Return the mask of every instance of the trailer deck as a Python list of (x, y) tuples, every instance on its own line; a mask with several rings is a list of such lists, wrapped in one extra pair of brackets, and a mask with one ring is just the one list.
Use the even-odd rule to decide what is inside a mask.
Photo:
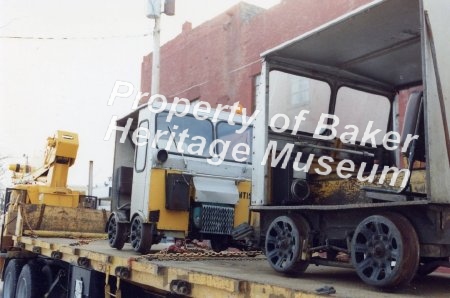
[[(210, 259), (190, 261), (158, 260), (148, 260), (137, 255), (128, 243), (121, 251), (110, 248), (106, 240), (85, 240), (61, 238), (36, 238), (21, 236), (14, 239), (23, 248), (27, 251), (38, 253), (44, 256), (56, 258), (113, 276), (121, 276), (122, 280), (147, 287), (149, 291), (166, 293), (175, 292), (170, 288), (174, 281), (183, 281), (188, 283), (190, 287), (189, 296), (196, 297), (270, 297), (317, 297), (316, 289), (331, 285), (336, 291), (335, 297), (387, 297), (393, 295), (381, 292), (362, 283), (352, 269), (317, 266), (311, 265), (301, 278), (288, 277), (275, 273), (262, 256), (240, 259)], [(445, 297), (450, 291), (450, 275), (435, 273), (433, 275), (414, 280), (410, 285), (395, 294), (399, 297), (415, 297), (419, 296), (436, 297)]]

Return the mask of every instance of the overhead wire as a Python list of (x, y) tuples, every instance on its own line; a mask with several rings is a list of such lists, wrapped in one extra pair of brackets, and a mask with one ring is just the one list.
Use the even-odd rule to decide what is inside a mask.
[(109, 36), (105, 36), (83, 37), (77, 37), (71, 36), (73, 37), (63, 36), (59, 37), (43, 36), (26, 36), (4, 35), (0, 35), (0, 39), (15, 39), (36, 40), (99, 40), (112, 39), (133, 38), (140, 38), (149, 36), (153, 33), (143, 33), (145, 34), (131, 35), (125, 35)]

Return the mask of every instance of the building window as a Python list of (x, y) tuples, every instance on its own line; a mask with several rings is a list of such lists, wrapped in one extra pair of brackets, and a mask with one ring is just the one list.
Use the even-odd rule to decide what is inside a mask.
[(310, 98), (309, 92), (310, 88), (310, 79), (298, 76), (290, 76), (289, 79), (290, 77), (291, 104), (294, 106), (305, 106), (309, 104)]
[[(323, 112), (327, 114), (331, 95), (331, 88), (326, 82), (288, 73), (283, 72), (276, 70), (272, 70), (269, 75), (270, 84), (269, 95), (269, 119), (278, 114), (286, 115), (291, 120), (288, 126), (288, 130), (293, 130), (296, 122), (295, 117), (303, 110), (309, 111), (306, 120), (301, 122), (298, 131), (308, 133), (314, 133), (316, 127)], [(280, 120), (274, 123), (275, 127), (283, 127), (284, 123), (282, 119), (278, 118)]]

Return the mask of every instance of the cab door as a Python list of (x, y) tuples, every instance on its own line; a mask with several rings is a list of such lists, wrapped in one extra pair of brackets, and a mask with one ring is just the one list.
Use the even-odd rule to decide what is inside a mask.
[(131, 209), (131, 215), (139, 214), (147, 223), (148, 219), (149, 191), (152, 159), (151, 161), (151, 152), (152, 138), (154, 130), (154, 115), (147, 109), (145, 108), (140, 110), (139, 114), (137, 130), (133, 134), (133, 140), (135, 143), (135, 150), (133, 176), (132, 192)]

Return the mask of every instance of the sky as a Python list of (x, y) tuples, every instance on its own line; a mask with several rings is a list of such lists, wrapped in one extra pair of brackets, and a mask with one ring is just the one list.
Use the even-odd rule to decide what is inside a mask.
[[(123, 116), (131, 112), (132, 98), (140, 88), (141, 66), (142, 58), (152, 51), (152, 33), (154, 21), (145, 17), (147, 0), (81, 0), (77, 1), (59, 0), (0, 0), (0, 112), (0, 164), (4, 167), (9, 163), (25, 163), (24, 154), (32, 166), (38, 166), (42, 163), (47, 137), (52, 136), (57, 129), (79, 133), (80, 145), (76, 162), (69, 172), (69, 185), (87, 186), (89, 160), (94, 160), (94, 184), (101, 184), (112, 175), (113, 137), (108, 141), (103, 140), (112, 116)], [(161, 39), (163, 44), (181, 33), (181, 25), (188, 20), (195, 27), (219, 14), (240, 1), (236, 0), (176, 0), (175, 16), (161, 16)], [(106, 105), (116, 80), (133, 83), (135, 91), (129, 100), (116, 100), (112, 106)], [(281, 0), (248, 0), (245, 1), (267, 9)]]

